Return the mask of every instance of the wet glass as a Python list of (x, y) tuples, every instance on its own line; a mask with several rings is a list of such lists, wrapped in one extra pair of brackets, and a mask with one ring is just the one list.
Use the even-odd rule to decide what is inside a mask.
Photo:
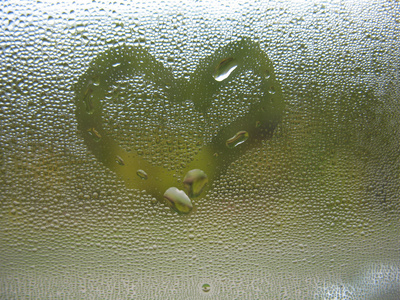
[(0, 150), (0, 299), (398, 299), (400, 294), (400, 113), (400, 3), (392, 0), (374, 1), (151, 1), (43, 1), (3, 1), (0, 10)]

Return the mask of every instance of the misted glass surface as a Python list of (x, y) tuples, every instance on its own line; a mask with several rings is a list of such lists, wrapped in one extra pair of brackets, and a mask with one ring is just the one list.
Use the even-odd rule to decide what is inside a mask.
[(0, 162), (0, 299), (398, 299), (400, 294), (400, 41), (400, 3), (394, 0), (370, 1), (142, 1), (4, 1), (1, 6), (0, 66)]

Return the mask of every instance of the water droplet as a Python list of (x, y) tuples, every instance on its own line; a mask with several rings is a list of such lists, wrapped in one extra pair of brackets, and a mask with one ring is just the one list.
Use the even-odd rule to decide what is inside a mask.
[(190, 197), (196, 197), (200, 195), (208, 181), (208, 178), (205, 172), (199, 169), (194, 169), (186, 173), (183, 181), (185, 188), (187, 192)]
[(180, 190), (175, 187), (170, 187), (164, 194), (164, 196), (168, 205), (175, 211), (180, 214), (187, 214), (192, 210), (193, 206), (189, 197), (184, 192)]
[(226, 141), (226, 144), (228, 148), (233, 148), (243, 143), (248, 139), (249, 135), (247, 131), (238, 131), (235, 136), (231, 138)]
[(145, 180), (148, 179), (148, 175), (147, 174), (144, 170), (140, 169), (139, 170), (138, 169), (136, 173), (141, 179)]
[(265, 79), (269, 79), (270, 78), (270, 74), (269, 70), (265, 70), (264, 73)]
[(275, 90), (274, 86), (271, 86), (269, 90), (270, 95), (271, 94), (275, 94), (276, 91)]
[(237, 63), (235, 59), (231, 57), (228, 58), (224, 59), (218, 64), (218, 65), (215, 69), (213, 76), (213, 78), (217, 81), (222, 81), (229, 77), (229, 75), (238, 67)]
[(94, 110), (94, 108), (92, 100), (93, 95), (92, 97), (93, 90), (89, 87), (85, 92), (83, 100), (84, 100), (86, 108), (86, 112), (89, 114), (93, 114)]
[(116, 155), (116, 162), (120, 165), (122, 166), (125, 165), (124, 161), (120, 156)]
[(121, 65), (121, 63), (116, 63), (111, 66), (115, 68)]
[(259, 128), (261, 126), (261, 122), (260, 121), (256, 121), (256, 126), (255, 124), (256, 128)]
[(92, 78), (92, 82), (93, 86), (99, 86), (100, 84), (100, 80), (99, 76), (95, 76)]
[(92, 137), (95, 142), (101, 141), (100, 140), (102, 137), (98, 131), (93, 127), (89, 129), (88, 128), (88, 132), (91, 137)]
[(203, 292), (209, 292), (211, 288), (209, 284), (203, 284), (202, 287)]

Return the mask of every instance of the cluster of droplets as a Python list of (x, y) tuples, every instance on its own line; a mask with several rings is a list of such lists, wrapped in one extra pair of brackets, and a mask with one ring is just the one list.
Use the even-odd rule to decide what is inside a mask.
[[(250, 106), (258, 102), (265, 91), (260, 89), (261, 83), (263, 79), (256, 75), (251, 71), (247, 71), (230, 80), (228, 84), (226, 84), (219, 90), (217, 94), (213, 95), (213, 100), (207, 114), (207, 122), (209, 135), (205, 136), (206, 141), (211, 140), (214, 135), (220, 130), (228, 125), (234, 120), (247, 114)], [(222, 77), (221, 81), (225, 80), (229, 78), (230, 72), (227, 77)], [(231, 71), (234, 72), (235, 68)]]
[(160, 165), (168, 169), (181, 168), (194, 157), (203, 143), (201, 119), (190, 101), (180, 104), (172, 103), (165, 92), (165, 88), (157, 87), (151, 82), (140, 76), (127, 76), (117, 81), (110, 87), (101, 103), (103, 108), (103, 117), (105, 129), (122, 148), (129, 152), (135, 151), (144, 159), (156, 165)]

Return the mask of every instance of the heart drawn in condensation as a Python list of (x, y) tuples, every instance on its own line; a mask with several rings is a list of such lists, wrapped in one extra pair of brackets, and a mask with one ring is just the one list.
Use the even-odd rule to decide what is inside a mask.
[[(144, 49), (140, 47), (124, 46), (113, 48), (101, 54), (92, 61), (87, 71), (80, 77), (76, 87), (76, 114), (79, 128), (89, 149), (103, 164), (123, 178), (127, 187), (145, 190), (159, 200), (164, 201), (178, 213), (189, 213), (193, 207), (190, 198), (195, 197), (212, 185), (213, 181), (225, 172), (228, 166), (247, 151), (260, 145), (263, 140), (271, 137), (282, 116), (284, 104), (280, 86), (275, 78), (272, 63), (258, 45), (246, 37), (218, 49), (211, 55), (202, 60), (192, 75), (190, 81), (174, 78), (173, 74)], [(109, 136), (103, 125), (101, 99), (105, 99), (106, 93), (115, 82), (137, 72), (143, 75), (145, 80), (153, 82), (155, 86), (165, 89), (170, 102), (192, 101), (196, 109), (204, 115), (211, 106), (213, 97), (220, 89), (225, 87), (233, 80), (249, 71), (261, 79), (259, 90), (261, 91), (259, 95), (252, 95), (259, 100), (250, 106), (247, 114), (236, 118), (227, 126), (221, 129), (193, 158), (180, 173), (152, 164), (135, 151), (128, 152)], [(186, 187), (186, 193), (177, 189)], [(203, 189), (204, 185), (208, 180), (208, 185)]]

